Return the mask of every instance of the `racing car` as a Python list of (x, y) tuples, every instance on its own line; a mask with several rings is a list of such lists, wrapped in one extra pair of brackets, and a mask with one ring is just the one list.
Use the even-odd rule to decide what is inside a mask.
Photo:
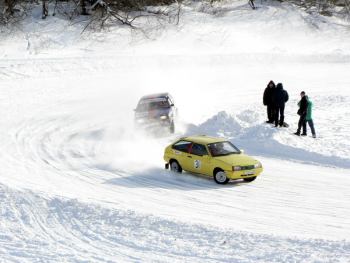
[(257, 160), (243, 153), (243, 150), (240, 150), (229, 141), (223, 138), (219, 138), (202, 135), (198, 136), (184, 137), (167, 146), (164, 152), (165, 168), (178, 173), (180, 173), (184, 170), (193, 173), (202, 174), (208, 176), (213, 177), (216, 183), (220, 184), (224, 184), (228, 183), (230, 179), (234, 180), (238, 179), (242, 179), (247, 182), (251, 182), (255, 180), (263, 170), (262, 164)]
[(137, 126), (149, 130), (156, 131), (160, 129), (167, 129), (171, 133), (175, 133), (175, 121), (177, 117), (177, 108), (175, 107), (173, 97), (168, 93), (158, 93), (144, 96), (140, 99), (135, 110), (135, 122)]

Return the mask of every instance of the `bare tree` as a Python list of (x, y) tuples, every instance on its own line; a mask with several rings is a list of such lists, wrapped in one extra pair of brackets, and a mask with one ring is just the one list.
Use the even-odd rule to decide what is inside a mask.
[[(103, 27), (108, 24), (109, 25), (117, 24), (126, 25), (134, 29), (142, 29), (137, 25), (136, 21), (142, 19), (149, 19), (154, 18), (159, 21), (165, 21), (178, 23), (179, 19), (182, 0), (96, 0), (90, 7), (91, 18), (84, 30), (89, 27)], [(172, 5), (168, 4), (172, 3)]]
[(48, 0), (42, 0), (42, 19), (45, 19), (48, 15)]
[(12, 15), (14, 14), (14, 7), (16, 4), (16, 0), (5, 0), (5, 13)]
[(0, 24), (12, 24), (17, 22), (23, 19), (29, 12), (27, 12), (31, 9), (33, 1), (34, 0), (0, 0)]
[(81, 15), (88, 15), (87, 9), (86, 6), (86, 1), (84, 0), (80, 0), (81, 8)]

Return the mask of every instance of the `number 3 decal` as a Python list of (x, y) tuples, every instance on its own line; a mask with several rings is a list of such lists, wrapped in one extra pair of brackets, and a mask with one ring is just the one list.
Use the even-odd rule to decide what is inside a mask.
[(201, 165), (201, 161), (199, 160), (195, 160), (194, 163), (194, 168), (196, 169), (200, 169)]

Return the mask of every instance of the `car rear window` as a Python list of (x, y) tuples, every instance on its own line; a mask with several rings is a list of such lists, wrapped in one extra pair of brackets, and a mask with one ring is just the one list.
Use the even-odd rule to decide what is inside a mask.
[(188, 152), (188, 149), (191, 147), (192, 143), (192, 142), (182, 140), (177, 142), (172, 146), (173, 149), (184, 152)]

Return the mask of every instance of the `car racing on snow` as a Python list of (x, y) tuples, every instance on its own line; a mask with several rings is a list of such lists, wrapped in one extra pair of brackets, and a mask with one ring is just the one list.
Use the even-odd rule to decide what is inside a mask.
[(242, 179), (247, 182), (251, 182), (255, 180), (263, 170), (262, 164), (257, 160), (245, 154), (229, 141), (223, 138), (218, 138), (202, 135), (198, 136), (184, 137), (167, 146), (164, 152), (165, 168), (175, 172), (180, 173), (184, 170), (193, 173), (206, 175), (214, 178), (215, 182), (219, 184), (227, 184), (231, 178), (231, 180)]
[(140, 99), (135, 110), (135, 122), (136, 126), (148, 131), (159, 132), (157, 131), (166, 129), (168, 132), (173, 133), (175, 132), (175, 123), (177, 116), (177, 109), (174, 104), (174, 101), (172, 97), (169, 93), (158, 93), (144, 96)]

